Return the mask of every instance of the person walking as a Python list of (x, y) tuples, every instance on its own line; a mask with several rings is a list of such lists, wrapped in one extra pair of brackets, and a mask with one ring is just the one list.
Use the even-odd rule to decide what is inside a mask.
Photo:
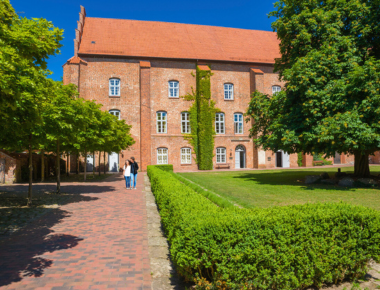
[(136, 189), (137, 176), (139, 167), (134, 157), (131, 157), (131, 188)]
[(130, 184), (131, 178), (131, 163), (128, 159), (127, 161), (126, 159), (125, 164), (123, 168), (124, 172), (124, 176), (126, 183), (126, 187), (127, 189), (131, 189), (131, 182)]

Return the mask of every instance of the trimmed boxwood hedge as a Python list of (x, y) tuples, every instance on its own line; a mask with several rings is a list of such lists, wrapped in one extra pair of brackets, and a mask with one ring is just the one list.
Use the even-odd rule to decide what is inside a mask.
[(217, 205), (221, 207), (228, 208), (234, 207), (236, 206), (224, 198), (221, 197), (210, 191), (204, 189), (197, 184), (191, 182), (185, 178), (177, 174), (173, 173), (173, 176), (181, 182), (188, 186), (189, 187), (196, 192), (203, 195)]
[(354, 279), (362, 276), (367, 271), (367, 263), (372, 258), (378, 262), (380, 255), (380, 213), (368, 208), (341, 203), (310, 204), (262, 209), (219, 208), (205, 197), (180, 182), (170, 173), (164, 171), (155, 166), (148, 166), (148, 173), (167, 237), (171, 245), (171, 256), (179, 274), (188, 280), (196, 282), (199, 288), (218, 289), (302, 289), (313, 285), (318, 287), (326, 283), (335, 283), (347, 278)]

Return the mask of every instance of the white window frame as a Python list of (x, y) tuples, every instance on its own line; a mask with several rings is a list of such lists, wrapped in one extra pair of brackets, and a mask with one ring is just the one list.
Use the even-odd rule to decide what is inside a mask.
[(235, 134), (243, 134), (244, 131), (243, 126), (243, 114), (241, 113), (235, 113), (234, 116), (234, 130)]
[(276, 86), (272, 86), (272, 95), (273, 95), (281, 91), (281, 86), (275, 85)]
[(234, 98), (234, 85), (231, 83), (225, 83), (224, 86), (224, 99), (227, 100), (233, 100)]
[[(225, 114), (223, 113), (216, 113), (215, 118), (215, 130), (216, 134), (225, 134)], [(219, 117), (223, 116), (222, 117), (222, 118)], [(221, 130), (218, 130), (219, 129)]]
[(119, 121), (121, 117), (120, 114), (120, 110), (114, 109), (110, 110), (109, 109), (109, 113), (119, 118), (118, 119)]
[(181, 148), (181, 164), (191, 164), (192, 155), (191, 152), (191, 148), (187, 147), (183, 147), (185, 148)]
[(191, 133), (190, 122), (190, 116), (189, 112), (182, 112), (181, 115), (181, 133), (187, 134)]
[[(120, 79), (116, 78), (110, 78), (109, 81), (109, 96), (120, 96)], [(114, 82), (116, 81), (117, 83)]]
[(224, 147), (220, 147), (216, 148), (216, 163), (226, 163), (226, 148)]
[[(167, 112), (163, 111), (158, 111), (156, 114), (156, 132), (159, 134), (163, 134), (167, 133)], [(158, 129), (161, 128), (161, 130)]]
[(179, 82), (177, 81), (169, 81), (168, 84), (168, 94), (169, 98), (179, 98)]
[(162, 148), (158, 148), (157, 151), (157, 164), (168, 164), (168, 149), (163, 147)]

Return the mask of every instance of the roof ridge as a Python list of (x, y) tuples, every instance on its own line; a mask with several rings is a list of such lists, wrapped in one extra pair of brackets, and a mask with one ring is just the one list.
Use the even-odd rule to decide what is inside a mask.
[(241, 28), (232, 27), (220, 26), (213, 25), (199, 24), (188, 23), (174, 22), (165, 21), (147, 20), (129, 19), (113, 18), (93, 17), (86, 16), (86, 19), (99, 19), (108, 20), (127, 21), (145, 22), (158, 23), (176, 24), (183, 25), (188, 25), (206, 27), (212, 27), (219, 28), (234, 29), (239, 30), (254, 31), (271, 33), (275, 33), (277, 32), (266, 30), (255, 29)]

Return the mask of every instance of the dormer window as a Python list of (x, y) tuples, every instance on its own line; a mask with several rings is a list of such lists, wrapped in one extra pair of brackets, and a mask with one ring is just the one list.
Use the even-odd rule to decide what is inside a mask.
[(109, 80), (109, 95), (112, 96), (120, 96), (120, 79), (113, 78)]
[(179, 98), (179, 82), (177, 81), (169, 81), (169, 98)]
[(233, 88), (233, 84), (226, 83), (225, 85), (224, 83), (224, 99), (227, 100), (232, 100), (234, 99)]

